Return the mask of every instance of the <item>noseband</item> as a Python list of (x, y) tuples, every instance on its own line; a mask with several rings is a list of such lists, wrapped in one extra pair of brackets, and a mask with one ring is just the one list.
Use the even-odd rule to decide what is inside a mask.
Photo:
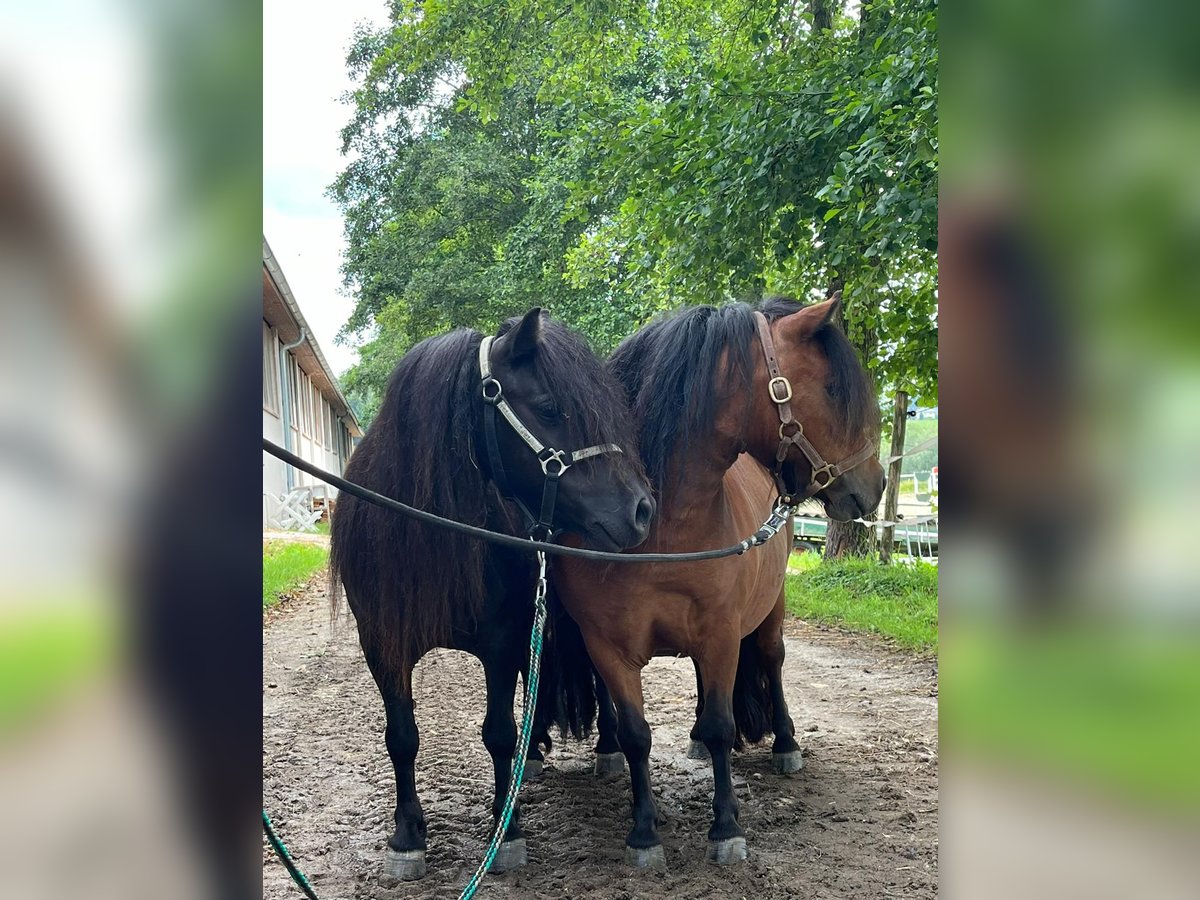
[[(869, 443), (858, 452), (836, 464), (827, 463), (804, 433), (802, 424), (793, 417), (790, 401), (793, 395), (790, 381), (781, 374), (767, 318), (760, 312), (754, 312), (756, 324), (769, 375), (768, 392), (777, 409), (780, 421), (779, 432), (780, 440), (772, 473), (783, 506), (793, 506), (827, 488), (842, 475), (864, 462), (876, 453), (876, 449)], [(801, 494), (795, 495), (787, 491), (782, 475), (782, 467), (793, 445), (798, 447), (811, 464), (812, 470), (810, 481)]]
[[(555, 534), (552, 524), (559, 479), (573, 464), (598, 455), (623, 453), (616, 444), (599, 444), (569, 453), (546, 446), (526, 427), (504, 398), (501, 383), (491, 374), (489, 355), (494, 338), (489, 336), (482, 339), (479, 350), (479, 364), (484, 404), (484, 428), (492, 477), (502, 495), (516, 503), (525, 517), (528, 532), (533, 539), (548, 540)], [(537, 457), (545, 477), (540, 513), (536, 518), (511, 488), (500, 451), (497, 437), (496, 414), (497, 409)]]

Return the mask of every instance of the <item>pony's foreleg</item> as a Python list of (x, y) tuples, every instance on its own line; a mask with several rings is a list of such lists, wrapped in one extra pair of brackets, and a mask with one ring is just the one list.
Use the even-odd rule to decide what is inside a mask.
[(385, 871), (390, 876), (404, 880), (414, 880), (424, 876), (426, 869), (426, 821), (415, 785), (415, 761), (419, 748), (419, 735), (413, 712), (414, 706), (411, 694), (411, 669), (399, 684), (388, 678), (377, 679), (384, 702), (386, 719), (385, 744), (393, 765), (396, 783), (395, 831), (389, 840)]
[(694, 731), (707, 748), (711, 757), (714, 777), (713, 824), (709, 831), (709, 842), (706, 859), (723, 866), (745, 860), (747, 852), (744, 834), (738, 822), (738, 805), (732, 784), (730, 755), (736, 736), (736, 727), (733, 712), (733, 686), (738, 662), (739, 642), (734, 632), (720, 638), (710, 637), (709, 643), (696, 658), (704, 686), (704, 704)]
[(639, 867), (665, 867), (665, 856), (656, 825), (657, 812), (650, 785), (649, 760), (651, 745), (651, 732), (644, 716), (644, 702), (640, 669), (631, 667), (617, 652), (607, 647), (594, 648), (590, 642), (588, 648), (595, 664), (615, 703), (617, 720), (617, 740), (628, 762), (633, 796), (633, 826), (626, 839), (626, 857), (628, 862)]
[[(519, 666), (511, 659), (483, 659), (487, 691), (487, 708), (482, 731), (483, 741), (493, 761), (495, 788), (493, 807), (493, 820), (498, 821), (501, 815), (511, 779), (512, 762), (517, 743), (517, 729), (513, 714), (514, 695)], [(527, 861), (527, 851), (524, 835), (520, 826), (519, 800), (514, 806), (511, 819), (490, 871), (502, 872), (524, 865)]]
[(598, 672), (594, 672), (598, 718), (597, 724), (598, 732), (598, 742), (595, 750), (596, 756), (595, 775), (618, 774), (624, 772), (625, 760), (617, 735), (617, 717), (611, 695), (603, 679)]
[(755, 633), (755, 639), (761, 659), (761, 664), (768, 680), (772, 707), (772, 727), (775, 737), (772, 749), (774, 767), (776, 772), (783, 774), (799, 771), (803, 766), (801, 749), (795, 739), (795, 731), (784, 694), (782, 671), (785, 654), (782, 626), (785, 613), (785, 597), (782, 589), (774, 608)]

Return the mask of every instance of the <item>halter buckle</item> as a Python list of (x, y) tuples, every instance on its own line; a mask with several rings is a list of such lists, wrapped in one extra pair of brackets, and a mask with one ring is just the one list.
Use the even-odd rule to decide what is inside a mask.
[[(556, 477), (560, 476), (570, 467), (570, 463), (566, 461), (563, 451), (547, 448), (538, 458), (544, 474), (548, 477)], [(557, 467), (552, 469), (552, 465)]]
[[(502, 400), (502, 387), (500, 383), (496, 378), (489, 376), (482, 381), (482, 396), (484, 401), (492, 405), (496, 405)], [(494, 393), (488, 393), (491, 388), (494, 388)]]
[[(771, 379), (768, 386), (768, 390), (772, 400), (777, 404), (782, 404), (790, 401), (793, 395), (791, 383), (786, 377), (780, 376), (776, 376)], [(783, 397), (780, 393), (777, 389), (781, 384), (783, 391)]]
[[(818, 491), (828, 488), (836, 479), (840, 474), (833, 471), (834, 467), (832, 464), (827, 463), (814, 470), (809, 483), (816, 486)], [(820, 476), (825, 476), (825, 480), (822, 482)]]

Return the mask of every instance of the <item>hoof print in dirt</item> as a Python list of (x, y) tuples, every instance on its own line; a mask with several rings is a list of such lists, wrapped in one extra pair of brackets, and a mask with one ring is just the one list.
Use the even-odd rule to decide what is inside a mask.
[(745, 838), (740, 836), (720, 841), (709, 841), (706, 856), (707, 861), (722, 866), (734, 865), (743, 861), (747, 858), (747, 844)]
[(502, 842), (488, 871), (498, 874), (509, 871), (525, 865), (528, 861), (527, 847), (525, 838)]
[(689, 745), (687, 752), (687, 758), (694, 760), (708, 760), (711, 758), (707, 747), (703, 742), (696, 740), (692, 740)]
[(660, 844), (647, 848), (637, 848), (626, 845), (626, 862), (635, 868), (648, 869), (657, 869), (662, 870), (666, 868), (664, 847)]
[(425, 850), (398, 851), (388, 848), (384, 863), (384, 875), (392, 879), (403, 881), (411, 881), (423, 878), (426, 873)]
[(772, 758), (773, 768), (776, 774), (789, 774), (801, 771), (803, 767), (803, 760), (802, 751), (798, 750), (785, 753), (773, 753)]
[(617, 752), (618, 753), (597, 754), (595, 760), (594, 774), (598, 776), (613, 775), (622, 774), (625, 770), (625, 757), (623, 753)]

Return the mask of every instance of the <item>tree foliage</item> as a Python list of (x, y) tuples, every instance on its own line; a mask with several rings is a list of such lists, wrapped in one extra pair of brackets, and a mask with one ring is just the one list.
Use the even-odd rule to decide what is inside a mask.
[(933, 0), (875, 0), (851, 18), (836, 0), (801, 3), (758, 0), (584, 0), (566, 5), (520, 0), (483, 4), (463, 0), (397, 1), (387, 29), (360, 32), (348, 60), (359, 86), (352, 96), (354, 117), (343, 133), (349, 164), (331, 190), (346, 212), (349, 251), (343, 272), (357, 305), (344, 335), (362, 343), (361, 361), (347, 378), (351, 395), (376, 396), (395, 358), (416, 340), (452, 325), (485, 327), (537, 303), (582, 329), (605, 351), (661, 308), (780, 291), (802, 296), (842, 288), (847, 330), (882, 387), (904, 387), (922, 405), (936, 404), (936, 283), (937, 85), (936, 6)]

